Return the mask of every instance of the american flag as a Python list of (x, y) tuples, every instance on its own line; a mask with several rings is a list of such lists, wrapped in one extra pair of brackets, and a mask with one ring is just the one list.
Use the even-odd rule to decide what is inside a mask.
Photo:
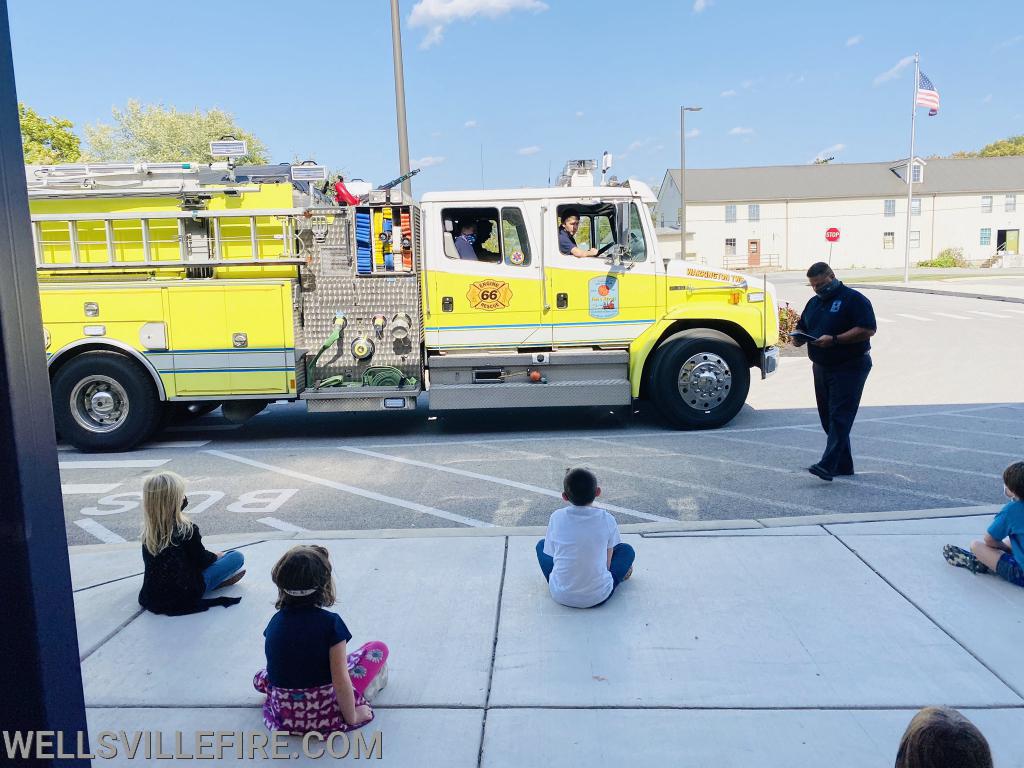
[(929, 108), (929, 116), (933, 116), (937, 115), (940, 102), (939, 94), (930, 80), (923, 72), (919, 72), (919, 79), (916, 100), (916, 105)]

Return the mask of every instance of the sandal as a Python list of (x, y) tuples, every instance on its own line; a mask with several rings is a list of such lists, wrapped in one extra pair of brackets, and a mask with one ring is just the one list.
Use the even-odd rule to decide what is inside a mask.
[(215, 590), (227, 587), (235, 584), (241, 580), (247, 571), (243, 568), (213, 588)]

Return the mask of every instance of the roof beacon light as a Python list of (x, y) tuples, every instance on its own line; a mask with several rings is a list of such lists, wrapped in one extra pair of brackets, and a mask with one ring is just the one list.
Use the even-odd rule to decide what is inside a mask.
[(245, 140), (238, 140), (233, 137), (222, 137), (221, 139), (212, 141), (209, 144), (211, 157), (223, 157), (230, 159), (243, 157), (248, 154), (247, 143)]

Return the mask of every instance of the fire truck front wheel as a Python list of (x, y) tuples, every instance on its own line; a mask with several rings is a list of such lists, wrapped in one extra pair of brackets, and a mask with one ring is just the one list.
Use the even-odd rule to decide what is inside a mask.
[(58, 369), (53, 378), (51, 386), (56, 427), (63, 439), (82, 451), (114, 451), (130, 449), (148, 437), (156, 427), (160, 413), (158, 395), (149, 376), (136, 364), (123, 355), (113, 352), (100, 351), (86, 353), (69, 361)]
[(733, 343), (715, 338), (691, 336), (669, 341), (657, 350), (651, 370), (652, 378), (650, 385), (651, 396), (662, 415), (674, 426), (681, 429), (706, 429), (719, 427), (729, 422), (739, 411), (745, 402), (750, 382), (749, 367), (741, 349)]

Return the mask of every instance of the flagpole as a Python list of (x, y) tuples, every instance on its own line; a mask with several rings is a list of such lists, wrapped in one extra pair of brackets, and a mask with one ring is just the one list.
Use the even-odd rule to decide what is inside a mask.
[(915, 65), (913, 84), (912, 113), (910, 151), (907, 166), (907, 203), (904, 274), (904, 283), (909, 283), (911, 215), (913, 182), (913, 167), (915, 147), (916, 113), (918, 89), (919, 85), (919, 53), (915, 53), (914, 61)]

